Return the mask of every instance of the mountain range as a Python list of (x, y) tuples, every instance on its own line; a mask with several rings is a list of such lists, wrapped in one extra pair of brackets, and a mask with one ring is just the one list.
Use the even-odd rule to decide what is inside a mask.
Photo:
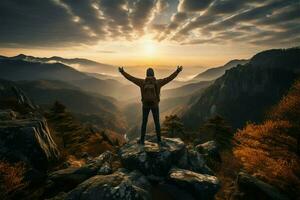
[(297, 77), (299, 77), (300, 67), (300, 48), (293, 48), (289, 49), (274, 49), (261, 52), (253, 56), (248, 63), (227, 70), (224, 75), (217, 79), (202, 93), (197, 101), (190, 104), (188, 109), (181, 115), (186, 126), (191, 129), (197, 129), (206, 120), (215, 115), (219, 115), (225, 118), (233, 127), (238, 128), (242, 127), (247, 121), (260, 122), (264, 117), (270, 108), (279, 101), (282, 96), (286, 93)]
[[(290, 49), (276, 49), (264, 51), (255, 55), (249, 60), (233, 60), (220, 67), (210, 69), (198, 75), (190, 82), (177, 81), (175, 88), (163, 89), (161, 98), (160, 109), (162, 118), (169, 114), (176, 114), (181, 116), (187, 129), (197, 129), (206, 120), (215, 115), (221, 115), (236, 128), (243, 126), (248, 121), (260, 122), (268, 109), (281, 98), (299, 74), (299, 47)], [(0, 78), (16, 81), (38, 104), (45, 105), (57, 99), (63, 102), (74, 112), (81, 115), (82, 119), (88, 120), (92, 118), (82, 116), (85, 112), (91, 115), (95, 115), (99, 124), (105, 124), (108, 119), (116, 119), (120, 125), (115, 129), (122, 130), (126, 123), (132, 127), (139, 126), (140, 106), (139, 88), (114, 76), (79, 71), (61, 62), (67, 63), (96, 64), (96, 62), (83, 59), (66, 59), (58, 57), (44, 58), (39, 58), (31, 56), (19, 55), (14, 57), (0, 56)], [(100, 115), (108, 117), (99, 118)]]
[[(111, 96), (116, 98), (121, 99), (131, 98), (133, 94), (130, 93), (130, 91), (135, 91), (132, 87), (121, 83), (116, 80), (112, 79), (101, 79), (90, 76), (71, 67), (61, 63), (46, 63), (38, 61), (34, 61), (26, 59), (20, 59), (25, 56), (15, 56), (17, 57), (4, 58), (6, 57), (0, 59), (0, 78), (5, 79), (16, 81), (23, 80), (57, 80), (67, 82), (71, 84), (80, 88), (85, 91), (96, 93), (106, 96)], [(127, 95), (120, 95), (122, 90), (123, 92), (125, 86), (128, 92)], [(29, 58), (35, 58), (34, 56)]]
[(91, 71), (90, 68), (95, 69), (97, 69), (97, 71), (101, 71), (104, 73), (108, 74), (112, 73), (112, 74), (116, 72), (116, 67), (113, 66), (108, 64), (101, 63), (87, 59), (81, 58), (65, 58), (57, 56), (47, 57), (36, 57), (28, 55), (21, 54), (12, 57), (0, 56), (0, 58), (4, 59), (15, 60), (22, 60), (32, 62), (52, 63), (56, 63), (58, 62), (67, 65), (75, 66), (79, 67), (83, 69), (83, 71)]

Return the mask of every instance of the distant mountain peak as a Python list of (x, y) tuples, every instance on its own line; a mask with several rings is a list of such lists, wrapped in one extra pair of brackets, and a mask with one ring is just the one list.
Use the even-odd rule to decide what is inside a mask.
[(235, 59), (231, 60), (224, 65), (224, 66), (227, 65), (238, 63), (243, 62), (247, 62), (250, 60), (244, 59)]
[(20, 54), (15, 57), (24, 57), (28, 56), (24, 54)]
[(29, 56), (26, 55), (24, 54), (20, 54), (14, 57), (11, 58), (20, 59), (24, 59)]
[(62, 59), (62, 57), (57, 56), (53, 56), (48, 59)]
[(238, 65), (239, 64), (245, 64), (249, 62), (249, 60), (245, 59), (233, 59), (235, 60), (231, 60), (224, 65), (219, 67), (211, 68), (197, 75), (194, 79), (212, 80), (213, 80), (223, 75), (225, 72), (227, 70)]

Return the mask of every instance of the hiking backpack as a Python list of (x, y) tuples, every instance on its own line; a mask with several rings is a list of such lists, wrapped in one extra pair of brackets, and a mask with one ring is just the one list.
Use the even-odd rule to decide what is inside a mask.
[(145, 83), (143, 87), (143, 102), (151, 104), (156, 103), (158, 100), (158, 90), (157, 86), (156, 81), (155, 79), (147, 79), (146, 77)]

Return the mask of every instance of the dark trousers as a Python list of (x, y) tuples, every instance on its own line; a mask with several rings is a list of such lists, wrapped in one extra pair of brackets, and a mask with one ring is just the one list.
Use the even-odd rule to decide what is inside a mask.
[(140, 141), (143, 142), (144, 142), (145, 138), (147, 122), (148, 121), (148, 117), (150, 110), (151, 110), (153, 117), (155, 125), (156, 133), (158, 142), (162, 141), (161, 140), (160, 119), (159, 121), (159, 108), (158, 106), (152, 107), (146, 107), (144, 105), (142, 109), (143, 111), (142, 125), (141, 130), (141, 137)]

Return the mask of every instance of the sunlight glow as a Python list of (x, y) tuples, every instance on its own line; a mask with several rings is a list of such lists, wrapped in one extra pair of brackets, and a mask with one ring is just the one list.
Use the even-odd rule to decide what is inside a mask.
[(155, 52), (156, 54), (157, 48), (153, 41), (149, 40), (148, 40), (144, 42), (143, 43), (144, 53), (148, 56), (154, 56)]
[(153, 44), (151, 43), (149, 43), (145, 45), (145, 51), (149, 54), (154, 54), (155, 52), (155, 48)]

